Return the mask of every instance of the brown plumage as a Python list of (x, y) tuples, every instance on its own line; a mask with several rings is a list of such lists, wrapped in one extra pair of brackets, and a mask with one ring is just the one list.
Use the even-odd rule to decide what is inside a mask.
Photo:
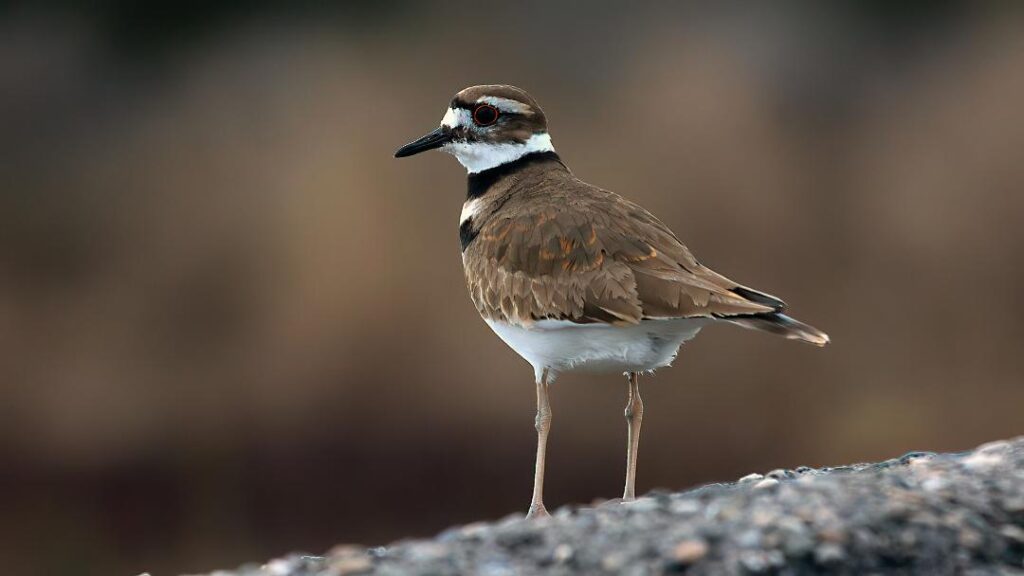
[(501, 179), (476, 201), (480, 203), (470, 222), (475, 238), (466, 245), (463, 257), (470, 294), (483, 318), (525, 326), (542, 319), (635, 324), (646, 319), (711, 317), (716, 318), (773, 314), (782, 310), (782, 301), (744, 287), (703, 266), (663, 223), (643, 208), (613, 193), (580, 181), (553, 154), (526, 161), (514, 174)]
[(702, 265), (672, 231), (648, 211), (614, 193), (578, 180), (554, 152), (543, 111), (534, 99), (520, 89), (502, 84), (470, 87), (456, 94), (438, 129), (396, 151), (396, 158), (438, 148), (455, 155), (469, 172), (468, 193), (460, 223), (465, 278), (476, 309), (496, 334), (533, 365), (536, 374), (538, 444), (533, 499), (528, 516), (546, 515), (542, 497), (546, 444), (551, 417), (547, 386), (559, 372), (574, 370), (625, 371), (629, 376), (627, 473), (623, 500), (633, 499), (637, 451), (643, 406), (639, 393), (639, 374), (669, 365), (681, 345), (711, 322), (723, 321), (822, 346), (829, 342), (825, 333), (784, 315), (785, 304), (777, 298), (736, 283)]

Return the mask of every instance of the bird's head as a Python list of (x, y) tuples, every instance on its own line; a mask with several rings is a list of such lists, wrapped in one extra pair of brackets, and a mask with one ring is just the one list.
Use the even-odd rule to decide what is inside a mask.
[(394, 157), (410, 156), (426, 150), (437, 149), (453, 154), (470, 173), (475, 173), (513, 161), (529, 153), (553, 151), (544, 113), (535, 100), (523, 90), (509, 85), (482, 85), (466, 88), (455, 95), (437, 129), (397, 150)]

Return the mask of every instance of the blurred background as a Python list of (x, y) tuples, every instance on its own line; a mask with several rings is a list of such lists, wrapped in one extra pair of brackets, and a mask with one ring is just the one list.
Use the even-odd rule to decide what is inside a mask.
[[(534, 2), (462, 3), (176, 2), (4, 3), (0, 22), (0, 559), (8, 575), (174, 574), (229, 567), (295, 550), (320, 552), (339, 542), (375, 544), (526, 510), (532, 480), (534, 395), (531, 370), (481, 323), (465, 292), (456, 229), (466, 178), (454, 159), (435, 153), (395, 162), (393, 150), (436, 126), (452, 94), (469, 84), (512, 83), (528, 89), (546, 108), (556, 148), (579, 177), (628, 196), (661, 217), (713, 269), (788, 300), (795, 316), (829, 331), (835, 344), (822, 350), (739, 329), (711, 328), (685, 347), (675, 366), (641, 382), (647, 406), (637, 490), (731, 480), (755, 470), (882, 459), (913, 450), (958, 450), (1024, 432), (1024, 305), (1024, 10), (1015, 2), (783, 2), (740, 10), (723, 3), (660, 5), (592, 3), (585, 7)], [(625, 469), (624, 378), (566, 375), (555, 384), (546, 496), (550, 507), (619, 496)]]

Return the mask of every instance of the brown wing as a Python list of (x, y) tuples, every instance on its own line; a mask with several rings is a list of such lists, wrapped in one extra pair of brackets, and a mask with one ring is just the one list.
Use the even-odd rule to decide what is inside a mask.
[(467, 281), (473, 301), (483, 317), (524, 325), (540, 319), (559, 319), (579, 322), (636, 323), (643, 319), (751, 315), (782, 309), (782, 302), (745, 288), (700, 265), (671, 231), (646, 210), (614, 194), (587, 186), (588, 190), (522, 203), (521, 209), (511, 206), (487, 219), (464, 254)]

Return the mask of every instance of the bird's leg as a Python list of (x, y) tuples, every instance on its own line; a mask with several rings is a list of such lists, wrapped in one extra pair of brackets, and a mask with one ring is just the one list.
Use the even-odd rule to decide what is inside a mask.
[(629, 384), (629, 396), (627, 405), (624, 412), (628, 427), (627, 463), (625, 486), (623, 497), (623, 501), (635, 501), (635, 480), (637, 461), (637, 455), (643, 410), (643, 403), (639, 393), (638, 372), (630, 372), (628, 376)]
[(547, 440), (552, 414), (548, 399), (548, 369), (545, 368), (537, 384), (537, 410), (535, 420), (535, 426), (538, 436), (533, 494), (527, 518), (545, 517), (549, 516), (543, 502), (543, 490), (546, 448)]

